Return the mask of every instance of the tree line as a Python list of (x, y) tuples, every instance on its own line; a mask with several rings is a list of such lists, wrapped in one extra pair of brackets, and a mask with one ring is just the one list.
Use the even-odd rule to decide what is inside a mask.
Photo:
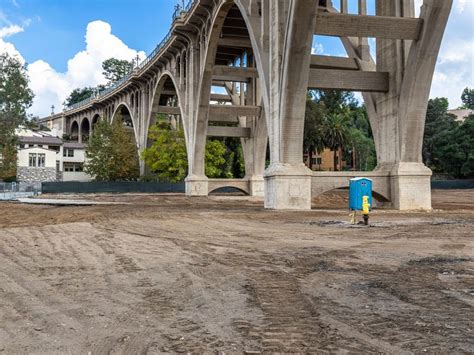
[[(462, 122), (456, 121), (456, 117), (448, 113), (449, 101), (445, 98), (437, 98), (429, 100), (425, 128), (423, 152), (423, 160), (426, 165), (432, 169), (435, 174), (440, 174), (455, 178), (474, 178), (474, 115), (470, 114)], [(466, 88), (463, 92), (461, 97), (463, 104), (460, 108), (474, 111), (474, 89)]]

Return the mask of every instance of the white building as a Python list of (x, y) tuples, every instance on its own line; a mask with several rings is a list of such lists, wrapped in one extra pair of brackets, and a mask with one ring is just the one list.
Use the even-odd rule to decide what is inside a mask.
[(65, 181), (90, 181), (91, 177), (84, 172), (85, 154), (85, 145), (77, 142), (63, 142), (63, 140), (55, 136), (50, 132), (37, 132), (26, 129), (19, 129), (17, 133), (19, 141), (18, 156), (17, 180), (20, 182), (42, 182)]
[(448, 113), (452, 115), (456, 116), (456, 121), (461, 122), (461, 123), (465, 121), (467, 117), (473, 114), (474, 114), (474, 111), (469, 109), (455, 109), (451, 110), (448, 110)]
[(84, 144), (76, 142), (64, 142), (63, 146), (61, 167), (62, 166), (63, 181), (90, 181), (91, 177), (84, 172), (84, 164), (86, 160), (86, 156), (85, 151), (86, 148)]

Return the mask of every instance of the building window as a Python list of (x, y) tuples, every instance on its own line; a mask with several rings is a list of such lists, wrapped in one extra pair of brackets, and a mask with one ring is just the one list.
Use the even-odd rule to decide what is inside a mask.
[(72, 149), (64, 149), (63, 154), (64, 157), (74, 157), (74, 150)]
[(24, 149), (25, 148), (25, 144), (20, 144), (20, 149)]
[(38, 154), (37, 161), (37, 166), (41, 168), (44, 168), (45, 166), (45, 162), (46, 156), (47, 155), (39, 153), (41, 154)]
[(315, 164), (320, 165), (322, 164), (322, 158), (318, 157), (317, 159), (317, 163)]
[(35, 153), (30, 153), (29, 156), (29, 167), (36, 167), (37, 165), (37, 154)]
[(83, 163), (64, 163), (64, 172), (82, 172), (83, 170)]

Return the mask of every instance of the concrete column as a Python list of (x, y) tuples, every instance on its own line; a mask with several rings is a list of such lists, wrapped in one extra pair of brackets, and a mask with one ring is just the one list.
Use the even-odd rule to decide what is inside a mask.
[[(185, 180), (187, 196), (208, 196), (208, 179), (205, 174), (205, 152), (207, 137), (208, 111), (210, 96), (210, 90), (212, 79), (212, 75), (207, 78), (205, 83), (202, 79), (200, 67), (200, 51), (196, 43), (189, 49), (189, 64), (186, 79), (187, 83), (186, 87), (189, 106), (190, 123), (191, 121), (188, 148), (189, 174)], [(203, 96), (207, 96), (207, 99), (200, 100), (196, 95), (198, 93)], [(212, 74), (212, 67), (210, 71)]]
[(395, 164), (394, 164), (390, 173), (391, 177), (390, 181), (391, 185), (392, 207), (399, 210), (431, 210), (431, 181), (432, 171), (422, 163), (410, 162), (400, 162)]
[[(379, 125), (375, 133), (377, 143), (379, 164), (377, 170), (387, 172), (391, 177), (391, 192), (393, 207), (401, 210), (422, 209), (431, 210), (431, 191), (430, 180), (432, 173), (422, 162), (422, 148), (426, 111), (433, 74), (441, 42), (452, 4), (452, 0), (425, 0), (422, 12), (420, 16), (423, 20), (423, 29), (419, 39), (414, 41), (378, 40), (377, 51), (377, 70), (390, 72), (390, 93), (378, 95), (376, 103)], [(405, 0), (390, 1), (386, 0), (378, 0), (377, 5), (377, 14), (388, 16), (413, 16), (413, 2)]]
[(78, 142), (81, 143), (82, 143), (82, 121), (79, 120), (78, 123), (79, 121), (78, 128)]
[(270, 87), (269, 134), (273, 136), (271, 140), (271, 164), (265, 173), (265, 207), (272, 209), (288, 209), (305, 210), (311, 208), (311, 181), (312, 173), (303, 163), (303, 140), (305, 105), (307, 92), (313, 33), (316, 23), (317, 3), (312, 1), (296, 0), (290, 2), (278, 0), (270, 3), (271, 22), (270, 27)]

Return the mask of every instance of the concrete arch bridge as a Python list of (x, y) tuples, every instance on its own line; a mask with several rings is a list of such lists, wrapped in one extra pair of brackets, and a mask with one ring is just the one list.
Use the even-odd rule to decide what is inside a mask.
[[(376, 15), (367, 15), (367, 0), (358, 0), (357, 13), (349, 13), (347, 0), (290, 0), (194, 0), (176, 14), (169, 34), (145, 61), (115, 85), (51, 118), (61, 120), (68, 133), (79, 140), (86, 139), (98, 120), (112, 121), (120, 114), (134, 135), (139, 153), (147, 147), (148, 131), (159, 113), (179, 118), (184, 128), (189, 166), (189, 175), (186, 180), (186, 193), (190, 196), (205, 196), (217, 186), (224, 186), (226, 181), (211, 181), (204, 174), (204, 152), (207, 136), (239, 137), (244, 151), (246, 175), (244, 181), (229, 181), (230, 186), (236, 186), (252, 195), (265, 195), (265, 207), (276, 209), (310, 209), (312, 196), (345, 184), (351, 176), (369, 176), (375, 179), (377, 192), (398, 209), (431, 209), (430, 170), (422, 164), (421, 153), (427, 103), (438, 53), (453, 0), (424, 0), (420, 16), (416, 19), (414, 0), (376, 0)], [(304, 166), (302, 147), (306, 93), (311, 88), (361, 91), (367, 108), (376, 144), (378, 166), (373, 173), (314, 173)], [(313, 35), (333, 36), (341, 39), (348, 57), (317, 56), (312, 54)], [(368, 38), (375, 38), (376, 56), (371, 56)], [(268, 144), (272, 163), (265, 171), (265, 159)]]

